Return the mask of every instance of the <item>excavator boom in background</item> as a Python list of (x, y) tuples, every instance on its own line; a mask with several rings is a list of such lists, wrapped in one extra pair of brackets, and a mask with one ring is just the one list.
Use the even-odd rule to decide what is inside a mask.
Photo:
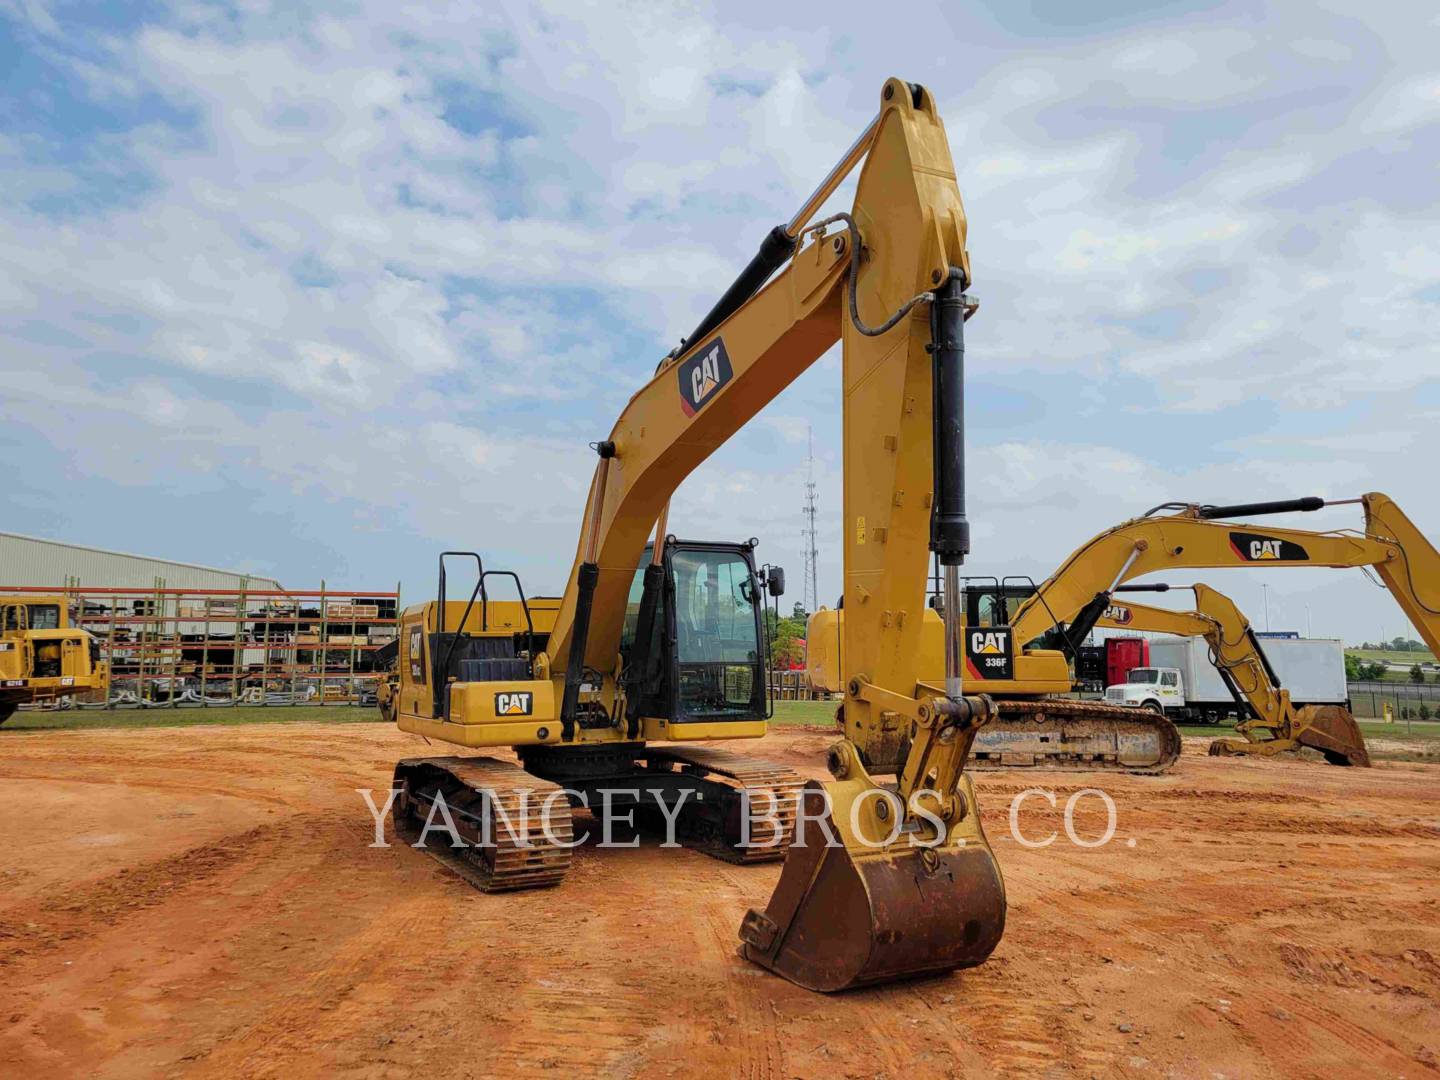
[[(1245, 706), (1250, 715), (1236, 726), (1243, 739), (1216, 739), (1209, 748), (1212, 755), (1254, 753), (1272, 755), (1306, 746), (1321, 752), (1331, 764), (1369, 766), (1370, 760), (1361, 731), (1347, 708), (1339, 705), (1293, 705), (1290, 692), (1280, 682), (1249, 622), (1230, 598), (1202, 583), (1189, 586), (1149, 585), (1120, 585), (1114, 592), (1127, 595), (1108, 606), (1097, 622), (1098, 627), (1204, 638), (1211, 660), (1237, 702)], [(1193, 611), (1178, 611), (1132, 602), (1128, 595), (1138, 592), (1166, 591), (1176, 588), (1191, 590), (1196, 598)]]
[[(976, 733), (994, 712), (988, 697), (964, 695), (958, 612), (959, 569), (970, 548), (964, 486), (963, 329), (974, 303), (963, 208), (945, 130), (928, 90), (891, 78), (882, 87), (878, 114), (791, 220), (770, 230), (759, 252), (706, 317), (633, 396), (606, 437), (593, 444), (597, 458), (572, 569), (548, 626), (541, 626), (515, 575), (486, 568), (475, 553), (446, 553), (474, 561), (477, 583), (466, 604), (446, 600), (444, 554), (437, 599), (403, 614), (392, 707), (400, 729), (465, 747), (517, 747), (521, 764), (473, 756), (413, 758), (396, 767), (394, 813), (402, 833), (430, 824), (444, 805), (468, 841), (499, 819), (520, 822), (507, 841), (468, 847), (462, 873), (484, 889), (510, 889), (557, 883), (570, 862), (570, 798), (632, 788), (655, 798), (635, 811), (678, 813), (682, 838), (710, 854), (740, 862), (779, 857), (795, 836), (773, 899), (740, 927), (746, 957), (802, 985), (825, 991), (979, 964), (1000, 941), (1005, 915), (1004, 889), (965, 766)], [(788, 770), (699, 743), (764, 735), (768, 710), (761, 604), (780, 579), (755, 567), (754, 545), (680, 541), (667, 532), (668, 502), (682, 480), (836, 342), (842, 345), (846, 626), (844, 738), (829, 753), (834, 783), (804, 785), (805, 832), (796, 825), (800, 778)], [(922, 684), (918, 649), (931, 555), (943, 566), (949, 613), (942, 682)], [(850, 211), (813, 219), (855, 168), (860, 172)], [(497, 585), (518, 594), (504, 619), (493, 596)], [(872, 777), (895, 773), (890, 787)]]
[[(985, 579), (964, 589), (967, 640), (997, 646), (974, 673), (996, 703), (1000, 717), (977, 736), (972, 766), (1133, 767), (1149, 751), (1172, 745), (1168, 734), (1162, 743), (1132, 743), (1129, 760), (1124, 749), (1134, 730), (1085, 719), (1069, 710), (1086, 703), (1051, 696), (1069, 690), (1073, 680), (1067, 661), (1115, 605), (1114, 595), (1132, 580), (1153, 573), (1201, 568), (1318, 567), (1373, 569), (1432, 651), (1440, 647), (1440, 553), (1388, 496), (1371, 492), (1357, 499), (1327, 501), (1317, 497), (1229, 506), (1171, 503), (1100, 533), (1078, 548), (1038, 587), (1029, 578)], [(1255, 716), (1237, 727), (1244, 739), (1216, 740), (1211, 753), (1277, 753), (1308, 744), (1336, 763), (1368, 763), (1363, 740), (1347, 710), (1330, 707), (1295, 708), (1268, 668), (1243, 616), (1219, 594), (1207, 589), (1200, 598), (1214, 608), (1189, 622), (1182, 615), (1157, 609), (1150, 628), (1205, 635), (1218, 620), (1226, 631), (1221, 652)], [(1364, 530), (1312, 531), (1268, 527), (1226, 520), (1298, 512), (1351, 503), (1364, 507)], [(845, 624), (843, 612), (821, 611), (812, 616), (807, 638), (812, 683), (827, 690), (835, 683), (836, 624)], [(933, 680), (941, 672), (940, 618), (931, 612), (921, 638), (922, 670)], [(1130, 707), (1134, 717), (1175, 730), (1163, 717)], [(1172, 764), (1179, 747), (1177, 733), (1171, 754), (1158, 768)]]

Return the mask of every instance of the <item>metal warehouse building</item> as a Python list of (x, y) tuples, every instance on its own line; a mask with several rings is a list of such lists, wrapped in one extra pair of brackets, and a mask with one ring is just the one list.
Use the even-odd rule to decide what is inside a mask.
[(129, 554), (0, 531), (0, 587), (60, 587), (77, 584), (82, 588), (154, 588), (159, 578), (167, 589), (281, 590), (281, 586), (273, 579), (187, 563)]

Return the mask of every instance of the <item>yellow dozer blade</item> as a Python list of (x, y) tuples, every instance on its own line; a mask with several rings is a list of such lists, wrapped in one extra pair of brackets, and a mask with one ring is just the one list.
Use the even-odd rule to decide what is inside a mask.
[(959, 815), (934, 847), (935, 831), (912, 819), (895, 826), (899, 798), (866, 777), (806, 785), (794, 843), (789, 849), (779, 882), (765, 911), (750, 910), (740, 929), (744, 956), (805, 988), (826, 992), (980, 965), (1001, 939), (1007, 909), (1002, 876), (981, 827), (970, 777), (962, 777), (955, 796)]

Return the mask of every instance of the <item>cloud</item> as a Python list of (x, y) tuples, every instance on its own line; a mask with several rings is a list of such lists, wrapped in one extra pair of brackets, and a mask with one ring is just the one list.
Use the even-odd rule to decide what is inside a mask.
[[(706, 311), (773, 224), (786, 219), (871, 116), (895, 56), (913, 56), (912, 22), (850, 30), (819, 5), (766, 9), (494, 4), (460, 9), (357, 3), (341, 14), (265, 5), (182, 4), (102, 21), (84, 9), (31, 1), (2, 7), (24, 54), (0, 151), (8, 191), (0, 219), (0, 312), (9, 344), (0, 361), (9, 427), (2, 439), (33, 463), (5, 494), (54, 534), (92, 542), (121, 522), (138, 534), (123, 547), (160, 551), (173, 542), (175, 506), (223, 507), (223, 528), (186, 527), (187, 543), (227, 545), (296, 582), (346, 567), (370, 581), (427, 582), (437, 547), (480, 546), (552, 590), (565, 578), (597, 440), (661, 356)], [(1427, 524), (1425, 451), (1440, 402), (1433, 328), (1440, 262), (1433, 192), (1437, 28), (1396, 11), (1273, 13), (1262, 34), (1244, 9), (1054, 25), (1008, 13), (950, 29), (931, 11), (933, 57), (914, 72), (940, 101), (966, 201), (981, 313), (969, 330), (973, 399), (996, 410), (971, 420), (977, 565), (1040, 576), (1086, 534), (1168, 497), (1227, 498), (1390, 487)], [(675, 498), (676, 532), (761, 536), (765, 557), (799, 568), (806, 428), (814, 428), (824, 597), (840, 590), (839, 369), (832, 353), (702, 468)]]

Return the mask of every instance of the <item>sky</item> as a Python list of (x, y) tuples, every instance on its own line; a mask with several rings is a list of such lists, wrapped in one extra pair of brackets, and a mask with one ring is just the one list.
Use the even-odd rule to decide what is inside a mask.
[[(978, 315), (967, 328), (971, 573), (1044, 575), (1093, 532), (1170, 500), (1219, 503), (1386, 490), (1430, 536), (1440, 537), (1433, 432), (1440, 427), (1440, 15), (1423, 3), (909, 3), (890, 20), (853, 4), (145, 3), (106, 5), (0, 0), (0, 491), (8, 531), (262, 573), (294, 587), (382, 588), (401, 580), (407, 602), (430, 594), (439, 550), (474, 548), (542, 594), (564, 586), (598, 440), (661, 357), (706, 311), (774, 224), (786, 220), (876, 111), (883, 80), (898, 75), (931, 89), (946, 124), (966, 208)], [(786, 566), (798, 599), (807, 435), (813, 432), (822, 601), (833, 603), (841, 580), (839, 355), (832, 350), (685, 482), (674, 500), (670, 531), (691, 538), (760, 538), (759, 558)], [(1398, 608), (1356, 570), (1191, 572), (1232, 595), (1257, 623), (1356, 641), (1411, 632)], [(1353, 505), (1295, 519), (1303, 528), (1359, 527)]]

